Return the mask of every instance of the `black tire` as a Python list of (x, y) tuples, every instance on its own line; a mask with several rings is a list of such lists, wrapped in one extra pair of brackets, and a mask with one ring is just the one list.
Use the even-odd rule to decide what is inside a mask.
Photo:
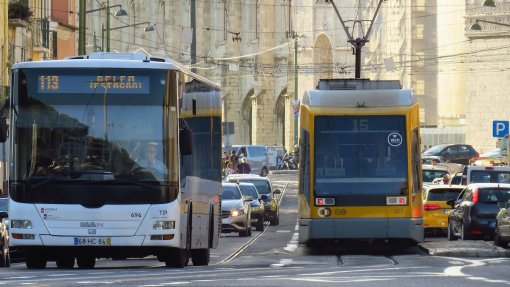
[(453, 241), (457, 239), (454, 233), (453, 228), (453, 227), (449, 221), (448, 225), (447, 234), (447, 238), (449, 241)]
[(61, 257), (57, 258), (56, 263), (57, 267), (63, 269), (70, 269), (74, 268), (75, 262), (75, 258), (70, 256), (59, 256)]
[(47, 259), (41, 256), (40, 254), (30, 252), (26, 254), (25, 262), (28, 269), (42, 269), (46, 268), (47, 263)]
[(96, 261), (96, 258), (93, 256), (78, 256), (76, 261), (79, 269), (93, 269), (95, 265)]
[(263, 231), (264, 229), (264, 222), (263, 217), (260, 217), (256, 224), (256, 231)]
[(262, 168), (260, 176), (266, 177), (268, 175), (268, 171), (266, 167), (265, 167), (263, 168)]
[(191, 255), (191, 233), (192, 223), (191, 219), (192, 217), (191, 208), (188, 212), (189, 215), (188, 220), (188, 224), (186, 236), (186, 245), (185, 249), (173, 249), (167, 257), (166, 256), (165, 263), (166, 267), (175, 268), (183, 268), (187, 266), (189, 262)]
[(165, 263), (166, 267), (173, 268), (184, 268), (188, 263), (189, 259), (188, 252), (184, 249), (175, 249), (166, 256)]
[(211, 249), (208, 248), (204, 249), (195, 249), (191, 250), (191, 255), (193, 266), (206, 266), (209, 264), (210, 258), (210, 250)]
[(464, 223), (462, 223), (461, 228), (461, 232), (460, 230), (461, 236), (461, 240), (470, 240), (471, 238), (471, 236), (469, 235)]

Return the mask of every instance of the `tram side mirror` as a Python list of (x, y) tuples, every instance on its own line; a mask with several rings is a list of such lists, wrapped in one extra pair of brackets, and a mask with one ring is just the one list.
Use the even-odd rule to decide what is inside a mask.
[(191, 155), (192, 153), (192, 131), (188, 128), (183, 128), (179, 130), (180, 147), (180, 151), (182, 155)]
[(7, 138), (8, 124), (7, 126), (6, 118), (4, 117), (0, 117), (0, 142), (6, 142)]

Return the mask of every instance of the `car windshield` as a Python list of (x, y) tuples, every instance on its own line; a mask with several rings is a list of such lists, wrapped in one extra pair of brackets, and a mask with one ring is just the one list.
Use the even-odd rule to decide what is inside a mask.
[(424, 155), (435, 155), (441, 152), (444, 148), (444, 146), (440, 145), (439, 146), (435, 146), (429, 149), (422, 154)]
[(254, 199), (258, 198), (258, 194), (256, 189), (255, 186), (247, 185), (240, 185), (241, 192), (246, 196), (250, 196), (254, 198)]
[(448, 171), (440, 170), (424, 170), (422, 171), (423, 177), (423, 182), (433, 182), (433, 180), (437, 178), (441, 178), (446, 174), (448, 174)]
[(235, 186), (223, 186), (222, 189), (222, 200), (232, 200), (241, 199), (241, 195), (238, 190)]
[(271, 193), (271, 188), (269, 182), (265, 180), (246, 179), (240, 179), (241, 182), (246, 182), (253, 183), (256, 187), (259, 194), (266, 194), (266, 195)]
[(506, 171), (484, 170), (473, 170), (470, 174), (470, 182), (473, 183), (510, 183), (510, 171)]
[(427, 198), (428, 201), (447, 201), (451, 199), (456, 199), (461, 191), (462, 191), (462, 187), (458, 189), (435, 189), (429, 190)]
[(510, 189), (506, 188), (505, 189), (501, 188), (481, 188), (479, 191), (478, 198), (478, 202), (481, 203), (488, 203), (507, 202), (510, 198)]

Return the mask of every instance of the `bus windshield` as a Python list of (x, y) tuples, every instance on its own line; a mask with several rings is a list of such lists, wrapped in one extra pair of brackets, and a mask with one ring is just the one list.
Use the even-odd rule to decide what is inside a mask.
[(315, 196), (345, 196), (360, 195), (364, 196), (381, 195), (407, 195), (407, 152), (405, 116), (318, 116), (315, 120)]
[[(18, 70), (17, 93), (13, 102), (14, 144), (12, 150), (15, 171), (11, 173), (11, 195), (13, 199), (31, 202), (66, 203), (80, 203), (94, 194), (96, 204), (130, 202), (129, 195), (133, 195), (138, 203), (140, 198), (134, 195), (144, 193), (142, 202), (155, 203), (168, 201), (171, 196), (168, 187), (176, 184), (176, 177), (172, 162), (176, 160), (177, 108), (172, 106), (167, 92), (167, 70), (89, 68), (85, 69), (67, 68), (23, 69)], [(123, 192), (127, 196), (117, 196)]]

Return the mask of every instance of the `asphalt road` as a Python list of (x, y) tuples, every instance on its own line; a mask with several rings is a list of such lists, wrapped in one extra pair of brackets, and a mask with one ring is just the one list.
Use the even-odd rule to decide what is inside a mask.
[[(510, 286), (510, 258), (506, 257), (475, 258), (431, 256), (422, 248), (381, 245), (358, 244), (350, 246), (326, 246), (311, 250), (297, 243), (297, 176), (295, 172), (284, 174), (271, 174), (272, 181), (284, 188), (284, 196), (281, 202), (280, 226), (267, 226), (263, 232), (253, 231), (252, 236), (247, 238), (239, 237), (235, 234), (224, 234), (221, 238), (219, 248), (213, 251), (210, 266), (198, 267), (190, 266), (184, 269), (166, 269), (164, 265), (153, 258), (133, 260), (98, 260), (95, 270), (72, 269), (64, 270), (57, 269), (51, 261), (45, 270), (26, 270), (24, 263), (13, 263), (10, 268), (0, 268), (0, 286), (180, 286), (330, 286), (334, 285), (355, 286)], [(446, 238), (436, 237), (430, 240), (434, 242), (446, 242)]]

